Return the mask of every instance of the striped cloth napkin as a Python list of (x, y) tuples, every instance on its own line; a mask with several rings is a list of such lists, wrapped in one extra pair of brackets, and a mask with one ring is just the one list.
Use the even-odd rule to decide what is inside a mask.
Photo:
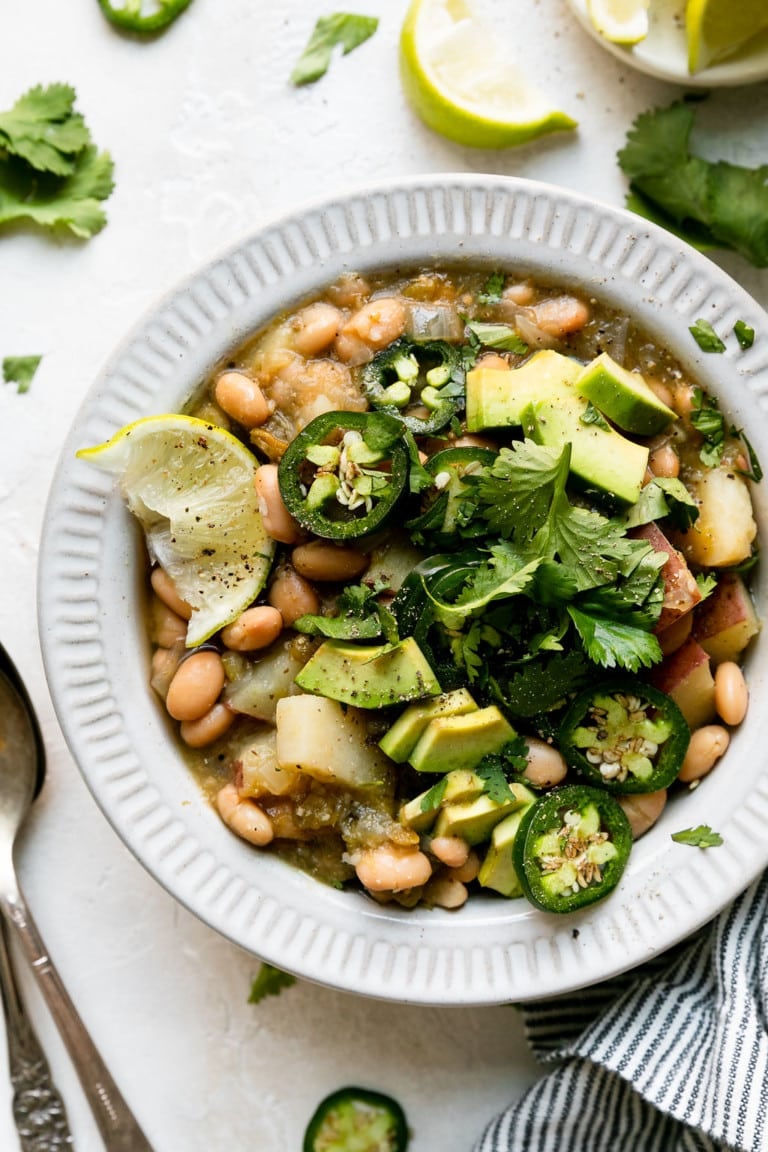
[(768, 873), (695, 936), (641, 968), (590, 989), (523, 1007), (528, 1040), (538, 1060), (556, 1068), (489, 1124), (473, 1152), (706, 1152), (768, 1152)]

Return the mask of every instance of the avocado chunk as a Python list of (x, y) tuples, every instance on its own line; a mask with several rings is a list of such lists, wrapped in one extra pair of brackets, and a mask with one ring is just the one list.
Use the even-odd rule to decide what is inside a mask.
[(433, 836), (453, 836), (462, 838), (469, 844), (474, 846), (487, 840), (498, 823), (510, 813), (528, 806), (530, 793), (525, 786), (515, 783), (509, 783), (509, 799), (500, 802), (485, 794), (472, 801), (448, 804), (440, 812), (433, 829)]
[(494, 827), (491, 837), (491, 842), (478, 875), (478, 881), (482, 887), (490, 888), (509, 898), (518, 897), (523, 895), (513, 860), (513, 847), (520, 824), (526, 811), (535, 801), (536, 797), (529, 791), (529, 800), (520, 808), (504, 818)]
[(467, 431), (474, 432), (490, 428), (521, 425), (523, 411), (532, 403), (549, 398), (572, 385), (582, 370), (580, 361), (548, 349), (537, 352), (518, 368), (507, 370), (477, 368), (468, 372), (466, 382), (466, 411)]
[(677, 418), (676, 414), (659, 399), (640, 373), (629, 371), (621, 366), (606, 353), (602, 353), (582, 369), (575, 381), (575, 389), (590, 401), (618, 427), (632, 434), (642, 436), (656, 434)]
[[(458, 769), (449, 773), (431, 788), (421, 793), (403, 805), (400, 810), (399, 819), (402, 824), (418, 832), (423, 832), (429, 829), (437, 817), (441, 808), (450, 804), (474, 800), (484, 793), (487, 783), (473, 771)], [(435, 802), (431, 802), (430, 794), (434, 794), (443, 785)]]
[(589, 410), (589, 401), (573, 392), (564, 392), (555, 399), (531, 404), (522, 415), (525, 434), (540, 444), (561, 450), (571, 444), (570, 470), (586, 487), (603, 492), (619, 502), (632, 505), (638, 499), (648, 463), (649, 449), (628, 439), (611, 427), (596, 412), (597, 420), (592, 419)]
[(474, 769), (485, 755), (497, 753), (516, 736), (516, 732), (507, 721), (497, 706), (492, 705), (464, 715), (440, 717), (430, 720), (408, 758), (409, 763), (418, 771), (445, 773), (457, 768)]
[(438, 695), (441, 689), (434, 672), (412, 636), (398, 643), (373, 646), (357, 645), (343, 641), (327, 640), (321, 645), (295, 678), (296, 685), (308, 692), (362, 708), (379, 708)]
[(379, 747), (394, 761), (400, 763), (407, 761), (417, 742), (431, 720), (443, 716), (464, 715), (478, 710), (478, 706), (468, 691), (462, 688), (437, 697), (425, 703), (416, 703), (409, 705), (379, 742)]

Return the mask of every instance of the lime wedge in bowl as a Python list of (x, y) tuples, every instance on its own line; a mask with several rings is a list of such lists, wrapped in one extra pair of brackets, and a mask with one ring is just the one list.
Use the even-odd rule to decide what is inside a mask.
[(576, 121), (553, 105), (548, 97), (525, 79), (496, 45), (492, 30), (482, 25), (464, 0), (413, 0), (403, 24), (400, 45), (401, 75), (405, 93), (415, 111), (430, 128), (457, 143), (481, 148), (498, 149), (521, 144), (552, 132), (576, 128)]
[(768, 3), (764, 0), (742, 0), (735, 4), (730, 0), (688, 0), (686, 11), (686, 27), (689, 71), (693, 74), (720, 60), (727, 58), (768, 27)]
[(587, 0), (587, 11), (594, 28), (599, 34), (612, 43), (628, 46), (640, 43), (648, 35), (648, 11), (650, 0)]
[(146, 417), (121, 428), (107, 443), (78, 451), (78, 457), (116, 476), (128, 506), (142, 524), (151, 560), (158, 562), (172, 578), (180, 595), (193, 609), (187, 633), (187, 647), (197, 646), (238, 616), (255, 599), (267, 580), (275, 545), (263, 528), (253, 482), (258, 462), (240, 441), (223, 429), (196, 418), (175, 414)]

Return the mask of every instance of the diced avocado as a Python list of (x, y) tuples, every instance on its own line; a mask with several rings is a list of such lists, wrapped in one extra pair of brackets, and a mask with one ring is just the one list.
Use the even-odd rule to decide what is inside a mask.
[(494, 827), (491, 838), (491, 843), (479, 872), (478, 879), (481, 886), (495, 890), (507, 897), (517, 897), (523, 894), (513, 862), (513, 845), (522, 819), (529, 806), (534, 803), (536, 798), (533, 793), (529, 792), (529, 801), (523, 806), (504, 818)]
[(489, 838), (494, 828), (505, 816), (519, 808), (527, 806), (529, 790), (523, 786), (515, 783), (509, 783), (509, 800), (500, 802), (485, 794), (472, 801), (449, 804), (442, 808), (433, 829), (433, 836), (454, 836), (462, 838), (470, 845), (476, 845), (483, 842)]
[(571, 386), (583, 368), (580, 362), (548, 348), (538, 352), (518, 368), (507, 370), (477, 368), (468, 372), (466, 382), (466, 409), (467, 431), (472, 432), (490, 428), (521, 424), (522, 413), (529, 404), (548, 398), (566, 386)]
[(581, 371), (575, 381), (575, 389), (589, 400), (606, 416), (619, 427), (632, 434), (643, 436), (656, 434), (677, 418), (675, 413), (658, 398), (641, 374), (629, 371), (621, 366), (606, 353), (602, 353)]
[(437, 697), (425, 703), (416, 703), (409, 705), (379, 742), (380, 748), (393, 760), (399, 763), (407, 761), (417, 742), (431, 720), (443, 716), (464, 715), (478, 710), (478, 706), (468, 691), (462, 688)]
[(590, 419), (587, 400), (575, 394), (561, 395), (554, 401), (540, 401), (530, 405), (523, 414), (523, 426), (525, 434), (540, 444), (558, 449), (571, 445), (570, 472), (589, 488), (597, 489), (626, 504), (634, 504), (638, 498), (647, 467), (649, 453), (648, 449), (627, 439), (600, 418), (596, 422)]
[(412, 636), (396, 644), (366, 646), (335, 640), (327, 640), (321, 645), (296, 677), (296, 683), (305, 691), (362, 708), (378, 708), (438, 695), (441, 689), (433, 670)]
[(492, 705), (465, 715), (441, 717), (430, 720), (407, 760), (417, 771), (445, 773), (458, 768), (473, 769), (485, 755), (498, 752), (515, 737), (516, 733), (496, 705)]
[(407, 827), (419, 832), (427, 831), (438, 815), (441, 808), (450, 804), (475, 800), (485, 792), (486, 782), (475, 773), (467, 770), (458, 769), (446, 774), (438, 803), (432, 804), (427, 799), (434, 790), (438, 788), (442, 781), (437, 781), (433, 788), (428, 789), (409, 801), (401, 807), (399, 817), (401, 823)]

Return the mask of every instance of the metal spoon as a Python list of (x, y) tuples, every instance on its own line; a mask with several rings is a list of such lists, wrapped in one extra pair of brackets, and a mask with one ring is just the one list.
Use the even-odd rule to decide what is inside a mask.
[[(108, 1152), (153, 1152), (151, 1147), (118, 1090), (53, 966), (19, 889), (13, 861), (14, 840), (43, 781), (45, 769), (44, 749), (34, 710), (16, 668), (0, 644), (0, 916), (4, 928), (15, 932), (68, 1050)], [(36, 1045), (34, 1057), (47, 1066), (23, 1011), (7, 953), (0, 944), (0, 979), (8, 1024), (12, 1075), (17, 1054), (26, 1059), (30, 1044)], [(37, 1142), (25, 1142), (20, 1128), (23, 1152), (72, 1146), (60, 1103), (49, 1076), (40, 1081), (39, 1107), (33, 1121), (49, 1127), (36, 1130)], [(14, 1100), (14, 1115), (19, 1127), (19, 1113)], [(44, 1098), (51, 1093), (50, 1107)]]

